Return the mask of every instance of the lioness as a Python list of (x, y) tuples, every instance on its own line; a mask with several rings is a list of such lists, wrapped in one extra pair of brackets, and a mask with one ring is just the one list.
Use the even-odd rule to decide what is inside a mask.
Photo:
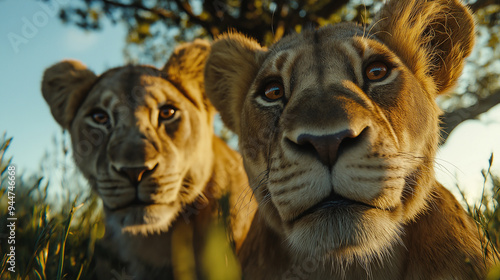
[[(42, 83), (42, 93), (56, 121), (70, 132), (75, 162), (103, 203), (107, 236), (104, 242), (130, 268), (126, 273), (140, 279), (172, 279), (175, 270), (172, 266), (172, 248), (180, 244), (172, 244), (172, 236), (192, 237), (192, 250), (196, 257), (200, 257), (204, 248), (209, 224), (218, 212), (217, 200), (226, 193), (231, 193), (230, 203), (235, 210), (233, 216), (240, 214), (244, 217), (233, 221), (232, 226), (235, 241), (240, 240), (247, 215), (241, 206), (245, 202), (237, 201), (248, 182), (241, 163), (241, 157), (214, 134), (212, 124), (215, 111), (204, 94), (203, 69), (210, 46), (206, 41), (197, 40), (193, 43), (178, 46), (162, 71), (149, 66), (127, 66), (115, 68), (97, 76), (78, 61), (62, 61), (45, 70)], [(199, 279), (203, 278), (200, 258), (196, 258), (196, 274)], [(111, 277), (101, 275), (103, 280)]]
[(393, 0), (386, 3), (371, 25), (365, 27), (351, 23), (338, 24), (287, 36), (267, 49), (238, 33), (222, 35), (213, 45), (205, 68), (206, 92), (227, 126), (238, 134), (240, 147), (248, 177), (259, 206), (246, 240), (239, 252), (245, 279), (480, 279), (485, 278), (491, 255), (481, 244), (482, 238), (474, 223), (457, 201), (434, 177), (433, 163), (439, 140), (439, 109), (434, 100), (437, 95), (448, 91), (456, 82), (474, 43), (474, 21), (468, 9), (458, 0), (417, 0), (399, 1)]

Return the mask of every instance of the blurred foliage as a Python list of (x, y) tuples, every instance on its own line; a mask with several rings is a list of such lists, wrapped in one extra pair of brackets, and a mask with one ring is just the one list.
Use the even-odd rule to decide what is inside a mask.
[[(141, 55), (150, 55), (154, 58), (164, 58), (155, 54), (155, 50), (161, 52), (160, 48), (169, 48), (177, 42), (182, 41), (189, 41), (196, 37), (207, 37), (214, 38), (218, 35), (229, 30), (236, 30), (254, 38), (262, 44), (269, 45), (285, 35), (306, 28), (313, 28), (346, 20), (362, 23), (368, 23), (378, 9), (382, 6), (383, 0), (345, 0), (331, 1), (323, 0), (315, 1), (305, 0), (301, 1), (293, 0), (160, 0), (87, 0), (71, 1), (71, 4), (60, 6), (56, 0), (42, 0), (56, 5), (60, 8), (59, 17), (63, 22), (75, 25), (86, 30), (96, 30), (102, 28), (105, 18), (113, 23), (124, 23), (128, 29), (127, 42), (133, 44), (140, 45), (152, 52)], [(483, 0), (469, 1), (471, 9), (475, 12), (480, 25), (489, 28), (497, 28), (499, 11), (500, 1)], [(498, 36), (493, 36), (489, 42), (493, 45)]]
[[(315, 27), (323, 25), (330, 21), (337, 22), (341, 19), (336, 12), (340, 11), (349, 0), (328, 1), (324, 0), (316, 1), (306, 1), (226, 0), (200, 0), (196, 1), (176, 0), (79, 0), (61, 8), (59, 16), (63, 22), (74, 24), (86, 30), (94, 30), (103, 27), (103, 19), (108, 19), (113, 23), (122, 22), (128, 27), (128, 34), (126, 39), (130, 46), (138, 46), (146, 56), (150, 56), (153, 61), (158, 60), (162, 61), (165, 57), (164, 53), (179, 41), (190, 41), (196, 37), (209, 37), (213, 38), (223, 32), (234, 29), (244, 33), (264, 44), (269, 44), (290, 32), (299, 30), (303, 27)], [(43, 0), (54, 3), (56, 0)]]

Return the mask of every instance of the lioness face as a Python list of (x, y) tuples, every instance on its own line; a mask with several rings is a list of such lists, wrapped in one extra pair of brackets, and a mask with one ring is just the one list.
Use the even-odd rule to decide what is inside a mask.
[(56, 63), (45, 71), (42, 83), (42, 94), (50, 107), (53, 117), (62, 127), (70, 132), (74, 156), (77, 166), (103, 201), (108, 227), (122, 232), (146, 234), (166, 231), (185, 205), (192, 203), (199, 197), (206, 200), (202, 192), (210, 179), (213, 166), (212, 137), (212, 122), (214, 110), (204, 94), (203, 68), (211, 45), (201, 39), (177, 47), (162, 70), (147, 66), (128, 66), (111, 69), (98, 77), (78, 61), (69, 60)]
[(211, 150), (211, 116), (202, 105), (191, 99), (156, 69), (137, 66), (129, 66), (112, 70), (102, 75), (101, 79), (93, 86), (72, 122), (70, 130), (76, 163), (89, 180), (101, 198), (111, 220), (126, 231), (158, 231), (168, 226), (174, 217), (178, 215), (182, 205), (190, 203), (200, 194), (210, 170), (205, 153)]
[(363, 36), (363, 29), (354, 25), (340, 25), (300, 34), (278, 43), (262, 56), (262, 62), (243, 104), (241, 123), (240, 145), (247, 170), (262, 210), (273, 225), (287, 236), (291, 246), (300, 251), (329, 253), (365, 251), (380, 252), (397, 240), (400, 225), (415, 214), (406, 198), (415, 191), (413, 183), (421, 170), (431, 162), (436, 144), (438, 110), (431, 95), (426, 92), (401, 60), (380, 42)]
[(437, 95), (450, 89), (455, 83), (463, 67), (464, 58), (471, 53), (474, 39), (474, 22), (467, 8), (459, 0), (395, 1), (387, 2), (375, 18), (372, 26), (363, 27), (352, 23), (344, 23), (286, 36), (268, 49), (240, 34), (230, 33), (220, 37), (213, 45), (205, 69), (206, 93), (228, 127), (237, 133), (246, 171), (259, 205), (258, 214), (266, 219), (266, 223), (287, 242), (295, 257), (313, 256), (329, 260), (366, 263), (375, 257), (382, 263), (395, 243), (402, 242), (402, 228), (427, 209), (434, 181), (433, 162), (439, 135), (439, 110), (434, 100)]

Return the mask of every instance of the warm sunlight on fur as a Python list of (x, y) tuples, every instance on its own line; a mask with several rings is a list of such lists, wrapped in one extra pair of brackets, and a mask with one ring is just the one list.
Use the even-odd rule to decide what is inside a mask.
[(237, 32), (221, 36), (213, 45), (205, 70), (207, 95), (218, 110), (227, 126), (238, 134), (245, 167), (259, 207), (245, 242), (238, 253), (246, 279), (453, 279), (483, 279), (486, 273), (490, 256), (482, 249), (480, 236), (473, 221), (450, 193), (434, 179), (433, 163), (439, 139), (439, 109), (434, 100), (436, 96), (449, 90), (456, 82), (474, 43), (474, 21), (468, 9), (457, 0), (426, 1), (422, 0), (392, 1), (384, 6), (371, 26), (361, 26), (351, 23), (338, 24), (287, 36), (267, 49)]
[[(111, 250), (130, 266), (131, 272), (139, 279), (168, 278), (171, 271), (171, 237), (177, 229), (193, 231), (179, 234), (193, 237), (192, 245), (196, 255), (201, 255), (210, 222), (218, 213), (217, 200), (226, 193), (234, 194), (231, 200), (234, 210), (239, 195), (248, 184), (241, 162), (241, 157), (214, 134), (212, 124), (215, 111), (204, 95), (203, 70), (210, 47), (207, 42), (198, 40), (193, 43), (178, 46), (162, 71), (150, 66), (127, 66), (111, 69), (98, 77), (77, 61), (65, 61), (58, 63), (46, 70), (42, 84), (42, 93), (50, 107), (55, 120), (70, 132), (75, 162), (103, 203), (106, 217), (107, 241)], [(242, 228), (247, 222), (242, 218), (233, 221), (234, 239), (241, 240)], [(245, 213), (241, 211), (233, 215)]]

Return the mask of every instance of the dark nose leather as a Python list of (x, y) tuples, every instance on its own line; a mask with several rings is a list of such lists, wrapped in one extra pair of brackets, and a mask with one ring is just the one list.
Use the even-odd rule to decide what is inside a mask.
[(127, 177), (132, 184), (137, 185), (143, 179), (148, 175), (150, 174), (152, 170), (145, 166), (141, 167), (123, 167), (119, 169), (119, 174), (120, 172), (123, 176)]
[(324, 165), (331, 167), (334, 165), (338, 157), (340, 147), (343, 142), (347, 139), (354, 139), (357, 135), (353, 131), (348, 129), (334, 134), (320, 135), (302, 134), (298, 136), (296, 144), (304, 151), (306, 151), (315, 154)]

